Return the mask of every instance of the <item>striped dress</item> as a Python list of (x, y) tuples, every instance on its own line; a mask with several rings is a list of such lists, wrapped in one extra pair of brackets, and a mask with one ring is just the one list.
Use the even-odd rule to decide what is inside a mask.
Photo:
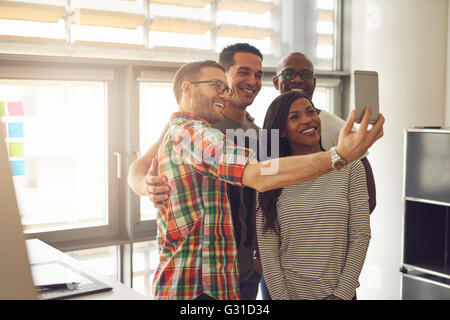
[(265, 281), (272, 299), (324, 299), (333, 294), (344, 299), (352, 299), (359, 284), (358, 279), (363, 266), (371, 235), (368, 202), (368, 197), (364, 167), (361, 161), (355, 161), (341, 171), (334, 171), (313, 180), (284, 188), (277, 202), (277, 218), (276, 225), (280, 231), (280, 236), (270, 230), (264, 233), (262, 212), (258, 210), (256, 218), (258, 242)]

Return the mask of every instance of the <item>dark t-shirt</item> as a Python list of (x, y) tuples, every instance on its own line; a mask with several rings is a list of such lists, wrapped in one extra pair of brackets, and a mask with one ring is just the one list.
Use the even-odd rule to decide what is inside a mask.
[[(255, 234), (254, 224), (253, 226), (251, 211), (255, 209), (256, 199), (255, 190), (247, 187), (241, 188), (234, 186), (228, 185), (228, 191), (232, 212), (236, 239), (238, 250), (238, 259), (239, 281), (244, 282), (252, 276), (256, 272), (253, 266), (253, 252), (255, 248), (254, 238)], [(229, 139), (233, 140), (236, 145), (254, 149), (256, 153), (259, 131), (259, 127), (245, 118), (243, 123), (239, 123), (225, 116), (223, 120), (217, 123), (212, 126), (222, 131)], [(244, 129), (242, 130), (234, 131), (234, 137), (230, 131), (227, 133), (227, 129), (230, 130)]]

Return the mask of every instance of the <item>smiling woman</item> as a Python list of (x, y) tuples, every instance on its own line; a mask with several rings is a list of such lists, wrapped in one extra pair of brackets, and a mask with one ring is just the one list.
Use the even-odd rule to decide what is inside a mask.
[[(358, 160), (339, 170), (330, 172), (313, 180), (258, 194), (257, 227), (257, 238), (265, 281), (272, 299), (352, 299), (359, 284), (358, 280), (365, 258), (370, 236), (368, 197), (363, 164)], [(307, 155), (320, 151), (320, 140), (321, 122), (313, 105), (307, 96), (297, 91), (291, 91), (276, 98), (269, 107), (264, 123), (264, 128), (270, 130), (280, 130), (279, 147), (279, 156)]]
[(282, 138), (286, 138), (288, 141), (293, 154), (297, 155), (314, 153), (321, 151), (320, 143), (321, 123), (319, 116), (311, 101), (305, 97), (296, 100), (292, 103), (289, 111), (285, 126), (280, 135)]

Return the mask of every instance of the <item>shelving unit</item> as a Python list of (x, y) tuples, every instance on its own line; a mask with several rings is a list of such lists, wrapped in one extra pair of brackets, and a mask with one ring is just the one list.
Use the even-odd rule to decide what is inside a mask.
[(411, 299), (450, 299), (450, 262), (449, 258), (450, 240), (450, 130), (407, 129), (405, 133), (405, 153), (404, 196), (405, 204), (403, 242), (403, 264), (401, 270), (402, 274), (402, 298), (406, 300)]

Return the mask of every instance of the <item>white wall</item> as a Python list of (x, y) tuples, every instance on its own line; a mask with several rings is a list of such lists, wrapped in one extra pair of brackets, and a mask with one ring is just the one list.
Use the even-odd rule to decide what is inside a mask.
[(447, 109), (447, 125), (450, 114), (445, 95), (447, 71), (446, 62), (447, 58), (448, 0), (354, 0), (352, 4), (352, 35), (351, 64), (352, 70), (357, 69), (375, 70), (379, 72), (380, 110), (386, 118), (384, 136), (370, 151), (369, 159), (373, 168), (377, 190), (377, 207), (371, 217), (372, 238), (366, 262), (360, 280), (361, 286), (357, 293), (359, 299), (401, 299), (401, 279), (399, 271), (402, 257), (403, 182), (403, 160), (404, 128), (415, 126), (432, 125), (444, 125), (444, 117)]

